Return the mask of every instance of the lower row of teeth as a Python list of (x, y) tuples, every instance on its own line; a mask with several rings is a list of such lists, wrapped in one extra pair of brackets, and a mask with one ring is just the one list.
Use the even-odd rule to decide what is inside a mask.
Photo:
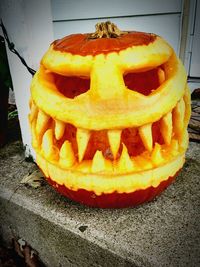
[[(153, 168), (153, 166), (157, 166), (165, 161), (165, 154), (167, 157), (166, 146), (169, 149), (171, 154), (178, 154), (179, 147), (177, 137), (181, 135), (184, 127), (185, 107), (185, 103), (182, 97), (173, 110), (162, 117), (160, 121), (160, 130), (165, 144), (164, 146), (157, 143), (153, 144), (152, 129), (152, 123), (138, 127), (138, 132), (146, 150), (144, 154), (134, 157), (130, 157), (127, 147), (122, 143), (122, 151), (120, 157), (117, 159), (119, 148), (121, 144), (121, 136), (122, 130), (108, 130), (107, 134), (111, 152), (114, 160), (112, 161), (105, 158), (102, 152), (97, 150), (89, 165), (92, 172), (96, 172), (115, 168), (118, 170), (139, 170), (141, 165), (143, 169)], [(81, 165), (84, 161), (84, 157), (91, 135), (91, 131), (79, 128), (77, 128), (76, 134), (76, 138), (78, 150), (78, 156), (75, 155), (70, 141), (66, 140), (62, 144), (60, 149), (55, 145), (55, 141), (60, 140), (63, 136), (66, 126), (64, 122), (55, 119), (55, 125), (54, 130), (50, 128), (46, 130), (46, 126), (50, 118), (51, 117), (38, 108), (33, 102), (31, 105), (31, 112), (29, 116), (29, 119), (32, 126), (32, 134), (36, 137), (33, 139), (36, 143), (32, 145), (36, 147), (40, 146), (41, 152), (44, 154), (45, 158), (59, 161), (59, 165), (64, 168), (70, 168), (74, 166)]]

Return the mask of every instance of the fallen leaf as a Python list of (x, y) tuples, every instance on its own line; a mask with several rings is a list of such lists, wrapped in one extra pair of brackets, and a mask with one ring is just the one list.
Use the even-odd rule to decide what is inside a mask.
[(21, 249), (21, 247), (18, 241), (14, 238), (13, 239), (13, 243), (14, 249), (18, 256), (22, 257), (23, 258), (24, 257), (23, 253)]
[(26, 244), (25, 239), (24, 241), (21, 237), (19, 240), (18, 238), (18, 243), (20, 247), (20, 250), (23, 251), (23, 248)]
[(37, 253), (33, 249), (32, 250), (30, 246), (26, 246), (24, 250), (24, 254), (25, 260), (27, 267), (40, 267), (41, 265), (39, 261)]
[[(24, 263), (26, 266), (27, 267), (45, 267), (45, 266), (41, 261), (39, 257), (38, 252), (33, 249), (32, 248), (25, 240), (21, 238), (17, 240), (15, 239), (17, 238), (13, 238), (13, 241), (14, 249), (18, 256), (22, 258)], [(1, 263), (0, 265), (1, 267)], [(19, 266), (21, 266), (20, 264)]]
[(44, 176), (40, 170), (35, 170), (35, 171), (30, 174), (29, 174), (24, 177), (23, 178), (20, 182), (20, 184), (22, 184), (30, 186), (35, 189), (43, 185), (44, 181)]

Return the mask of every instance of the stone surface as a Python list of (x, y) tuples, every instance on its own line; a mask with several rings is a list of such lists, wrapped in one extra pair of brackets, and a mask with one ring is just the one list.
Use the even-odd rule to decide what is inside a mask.
[(0, 234), (8, 243), (14, 235), (26, 240), (33, 248), (37, 250), (43, 262), (49, 267), (74, 266), (156, 266), (182, 266), (200, 266), (200, 164), (200, 144), (190, 143), (184, 167), (173, 184), (159, 197), (153, 201), (135, 208), (121, 209), (99, 209), (89, 208), (73, 202), (59, 195), (48, 184), (36, 189), (19, 184), (23, 177), (37, 168), (34, 163), (26, 162), (24, 158), (21, 143), (17, 141), (0, 150)]

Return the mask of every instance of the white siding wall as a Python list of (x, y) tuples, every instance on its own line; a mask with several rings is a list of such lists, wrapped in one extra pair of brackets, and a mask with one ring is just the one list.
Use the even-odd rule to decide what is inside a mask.
[[(0, 17), (2, 18), (10, 39), (15, 45), (15, 47), (31, 68), (36, 69), (38, 68), (41, 57), (47, 49), (50, 43), (53, 39), (52, 18), (50, 0), (16, 0), (0, 0)], [(26, 154), (29, 155), (29, 153), (33, 154), (33, 150), (31, 148), (31, 138), (28, 120), (29, 106), (28, 106), (30, 95), (30, 85), (32, 77), (31, 75), (22, 64), (16, 55), (7, 50), (10, 69), (14, 88), (16, 103), (17, 105), (23, 142), (26, 148)]]
[(125, 1), (117, 0), (114, 1), (110, 0), (95, 1), (85, 0), (75, 0), (77, 1), (70, 0), (66, 1), (62, 0), (51, 0), (53, 21), (54, 35), (55, 39), (59, 38), (72, 33), (89, 32), (93, 32), (95, 24), (102, 21), (108, 20), (108, 19), (117, 24), (120, 29), (127, 30), (134, 30), (139, 31), (152, 32), (162, 36), (172, 45), (177, 53), (179, 54), (181, 25), (182, 5), (183, 1), (179, 0), (172, 1), (172, 0), (167, 1), (153, 0), (123, 0)]
[(191, 33), (192, 37), (191, 52), (191, 58), (190, 62), (189, 75), (192, 77), (199, 77), (200, 79), (200, 1), (196, 1), (195, 10), (195, 19), (193, 28)]
[(150, 15), (168, 13), (177, 13), (181, 12), (182, 8), (182, 0), (167, 0), (169, 1), (161, 0), (100, 0), (102, 1), (94, 0), (51, 0), (52, 6), (52, 15), (54, 21), (61, 20), (87, 19), (107, 17), (114, 17), (142, 15)]
[(189, 15), (188, 24), (188, 30), (186, 36), (186, 43), (184, 60), (184, 64), (187, 70), (188, 74), (188, 81), (191, 92), (192, 91), (197, 88), (200, 88), (200, 54), (199, 50), (200, 46), (200, 1), (198, 0), (190, 0), (189, 3), (189, 8), (188, 17)]
[(177, 53), (179, 52), (180, 41), (180, 37), (181, 15), (179, 14), (166, 14), (168, 15), (145, 16), (130, 17), (116, 18), (110, 18), (86, 20), (78, 21), (80, 20), (71, 21), (53, 22), (54, 35), (55, 39), (59, 39), (66, 35), (73, 33), (83, 32), (95, 32), (95, 23), (103, 21), (110, 20), (117, 25), (119, 29), (126, 30), (133, 30), (139, 31), (152, 32), (162, 36), (171, 44)]

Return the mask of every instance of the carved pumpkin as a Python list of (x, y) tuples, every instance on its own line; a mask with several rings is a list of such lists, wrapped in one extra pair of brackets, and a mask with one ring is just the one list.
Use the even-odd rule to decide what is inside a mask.
[(182, 64), (178, 59), (169, 44), (160, 37), (154, 34), (138, 32), (122, 32), (113, 24), (109, 22), (96, 24), (96, 32), (92, 34), (73, 34), (53, 42), (41, 62), (40, 68), (35, 75), (32, 81), (29, 119), (32, 131), (32, 143), (37, 155), (36, 161), (50, 183), (61, 193), (74, 200), (90, 206), (105, 207), (124, 207), (136, 205), (152, 199), (163, 191), (173, 180), (178, 171), (182, 168), (188, 143), (187, 125), (190, 115), (190, 95), (188, 90), (186, 73)]

